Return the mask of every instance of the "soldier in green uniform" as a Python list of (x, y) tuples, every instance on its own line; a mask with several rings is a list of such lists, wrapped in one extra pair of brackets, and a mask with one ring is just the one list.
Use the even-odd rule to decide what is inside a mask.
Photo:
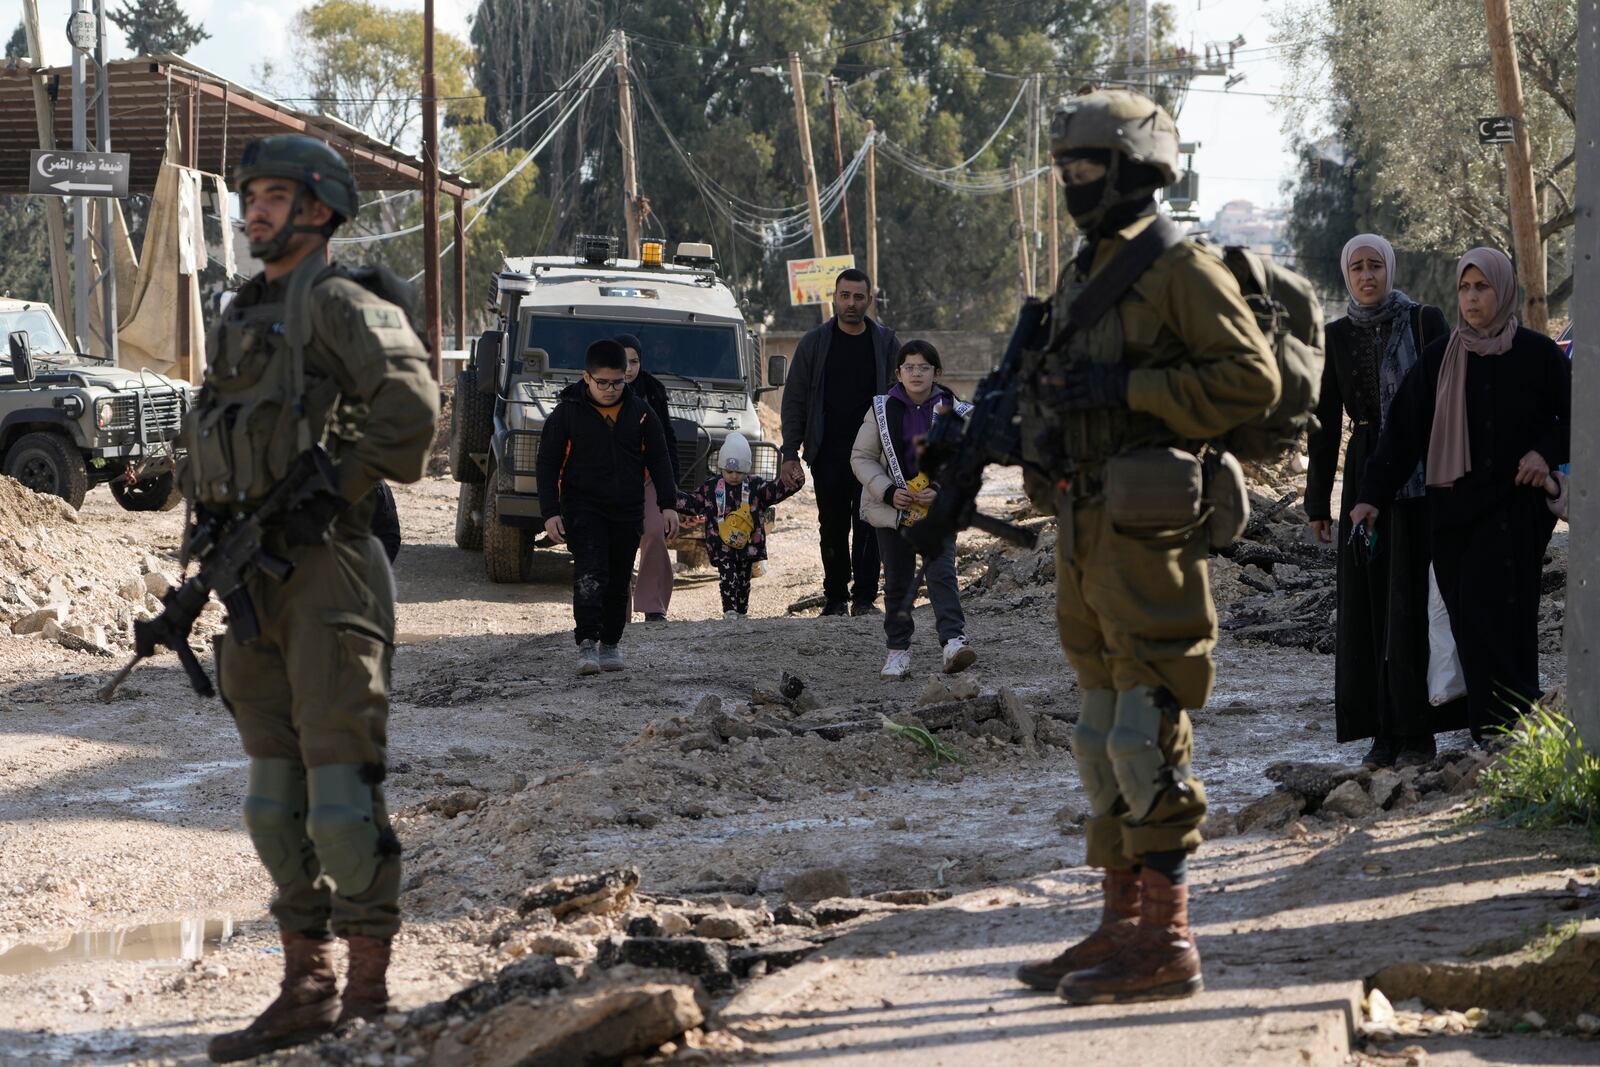
[(1160, 225), (1154, 194), (1177, 178), (1178, 130), (1159, 104), (1130, 91), (1101, 91), (1066, 101), (1052, 123), (1052, 154), (1064, 182), (1067, 206), (1085, 240), (1059, 280), (1051, 311), (1052, 342), (1023, 371), (1019, 407), (1025, 458), (1032, 462), (1034, 496), (1058, 511), (1057, 616), (1060, 640), (1079, 681), (1083, 701), (1073, 747), (1092, 811), (1087, 830), (1087, 863), (1105, 870), (1102, 920), (1098, 929), (1051, 960), (1025, 964), (1018, 979), (1076, 1003), (1124, 1002), (1191, 995), (1202, 987), (1200, 961), (1188, 929), (1185, 859), (1198, 845), (1206, 806), (1203, 786), (1191, 770), (1192, 732), (1186, 709), (1201, 708), (1212, 689), (1217, 622), (1208, 583), (1202, 456), (1208, 443), (1275, 405), (1281, 385), (1275, 359), (1235, 281), (1216, 253), (1175, 233), (1164, 244), (1105, 314), (1058, 345), (1071, 303), (1147, 228)]
[[(232, 626), (217, 643), (219, 686), (250, 760), (244, 824), (277, 889), (271, 909), (280, 929), (286, 967), (281, 994), (247, 1029), (214, 1037), (207, 1051), (218, 1063), (247, 1058), (313, 1038), (348, 1020), (385, 1013), (390, 942), (399, 927), (400, 851), (382, 800), (394, 617), (393, 575), (370, 526), (375, 480), (415, 482), (422, 474), (438, 411), (438, 392), (428, 372), (427, 355), (404, 310), (369, 288), (370, 277), (329, 264), (328, 239), (358, 209), (356, 183), (343, 158), (324, 143), (303, 135), (281, 135), (247, 145), (234, 176), (252, 252), (266, 267), (246, 284), (207, 338), (207, 369), (197, 402), (184, 427), (187, 458), (179, 481), (199, 513), (247, 511), (281, 479), (297, 455), (318, 444), (327, 450), (337, 473), (337, 488), (316, 498), (265, 537), (265, 550), (294, 565), (287, 582), (257, 574), (249, 583), (261, 636), (244, 645)], [(333, 965), (333, 936), (349, 942), (349, 971), (341, 1002)]]

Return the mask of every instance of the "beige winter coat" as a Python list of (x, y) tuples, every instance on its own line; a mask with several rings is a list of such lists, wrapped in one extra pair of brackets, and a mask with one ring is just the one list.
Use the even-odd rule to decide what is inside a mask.
[(863, 519), (875, 528), (894, 529), (899, 525), (900, 511), (885, 502), (886, 494), (897, 485), (890, 474), (874, 408), (869, 406), (852, 448), (851, 455), (852, 471), (863, 486), (860, 511)]

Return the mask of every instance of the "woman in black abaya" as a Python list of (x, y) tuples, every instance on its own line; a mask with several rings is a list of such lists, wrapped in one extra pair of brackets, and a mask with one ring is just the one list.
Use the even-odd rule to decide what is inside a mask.
[[(1434, 732), (1461, 727), (1459, 707), (1435, 710), (1429, 703), (1427, 686), (1429, 529), (1421, 465), (1416, 464), (1378, 519), (1375, 552), (1344, 537), (1339, 538), (1335, 705), (1338, 742), (1375, 738), (1364, 762), (1374, 766), (1425, 762), (1435, 756)], [(1429, 343), (1447, 337), (1450, 328), (1440, 309), (1418, 304), (1394, 286), (1395, 254), (1388, 240), (1365, 233), (1348, 240), (1341, 256), (1349, 298), (1346, 316), (1328, 324), (1317, 431), (1310, 436), (1305, 509), (1320, 542), (1333, 542), (1331, 498), (1345, 414), (1352, 423), (1339, 513), (1355, 507), (1363, 467), (1390, 419), (1392, 403), (1403, 379)]]
[(1476, 739), (1489, 727), (1511, 723), (1539, 697), (1537, 630), (1543, 556), (1555, 522), (1544, 489), (1552, 468), (1568, 460), (1570, 421), (1570, 365), (1553, 340), (1517, 324), (1515, 272), (1507, 256), (1495, 249), (1477, 248), (1464, 255), (1457, 264), (1459, 323), (1448, 339), (1432, 343), (1402, 385), (1375, 452), (1367, 464), (1357, 504), (1349, 513), (1352, 526), (1367, 526), (1380, 516), (1418, 461), (1424, 458), (1434, 566), (1466, 678), (1469, 723)]

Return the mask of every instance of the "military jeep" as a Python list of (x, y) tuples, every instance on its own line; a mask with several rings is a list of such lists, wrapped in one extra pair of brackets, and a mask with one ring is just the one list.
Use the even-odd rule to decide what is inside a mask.
[[(670, 262), (664, 258), (664, 242), (646, 242), (643, 261), (618, 259), (614, 237), (580, 237), (573, 256), (508, 257), (492, 282), (498, 322), (474, 341), (467, 367), (456, 378), (450, 437), (450, 469), (460, 485), (455, 538), (459, 548), (483, 551), (488, 577), (497, 583), (529, 580), (536, 540), (544, 535), (535, 469), (541, 432), (563, 389), (580, 379), (589, 343), (623, 333), (637, 336), (644, 347), (643, 369), (666, 385), (678, 453), (681, 489), (695, 488), (712, 474), (723, 439), (736, 430), (751, 442), (756, 475), (773, 479), (779, 470), (779, 446), (763, 439), (756, 406), (760, 395), (783, 384), (787, 361), (780, 356), (769, 359), (763, 386), (758, 339), (748, 329), (737, 298), (719, 275), (710, 245), (681, 242)], [(703, 532), (693, 526), (669, 546), (682, 552), (703, 553)]]
[(0, 298), (0, 334), (7, 338), (5, 362), (0, 365), (0, 470), (34, 491), (59, 496), (77, 509), (92, 486), (106, 484), (121, 507), (130, 511), (168, 510), (181, 500), (174, 483), (175, 441), (191, 399), (190, 387), (153, 372), (121, 369), (100, 358), (76, 353), (48, 304)]

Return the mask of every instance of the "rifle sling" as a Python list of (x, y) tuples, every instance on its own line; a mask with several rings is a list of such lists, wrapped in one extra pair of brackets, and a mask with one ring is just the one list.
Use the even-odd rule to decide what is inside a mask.
[(1061, 351), (1076, 332), (1092, 328), (1166, 251), (1182, 243), (1184, 235), (1178, 226), (1159, 214), (1151, 224), (1130, 240), (1101, 271), (1090, 278), (1083, 290), (1068, 308), (1068, 321), (1051, 346), (1052, 350)]

